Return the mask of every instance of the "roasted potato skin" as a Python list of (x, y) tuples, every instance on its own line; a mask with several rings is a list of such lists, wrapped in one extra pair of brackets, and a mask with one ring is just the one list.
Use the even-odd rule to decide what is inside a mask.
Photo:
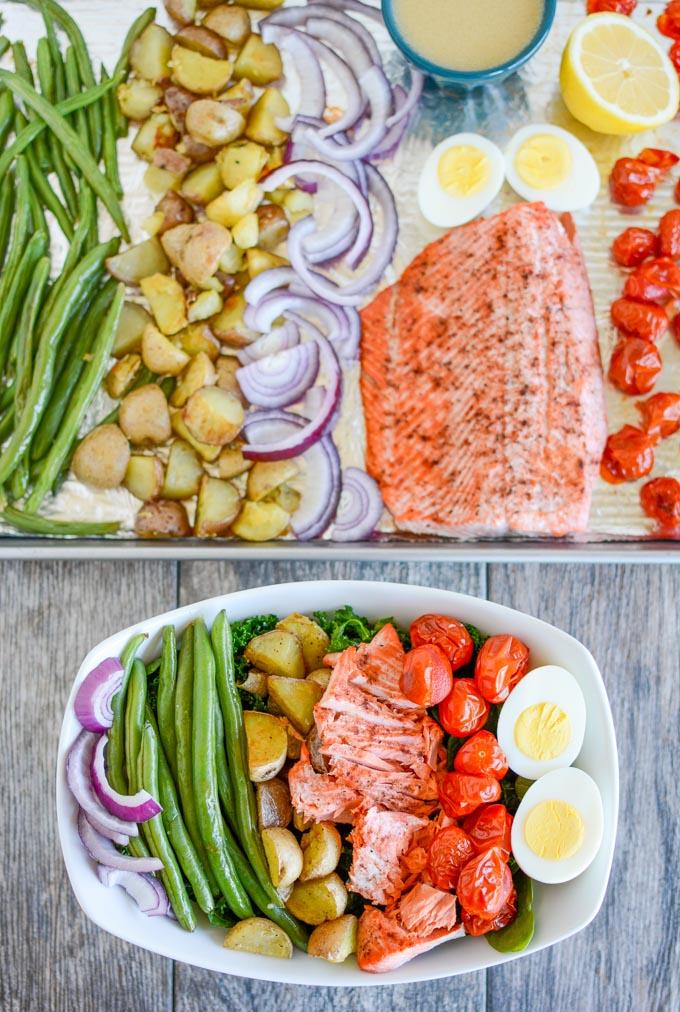
[(329, 637), (319, 625), (307, 616), (299, 613), (291, 613), (279, 622), (277, 627), (288, 630), (297, 636), (301, 644), (307, 673), (322, 667), (323, 657), (327, 654), (329, 646)]
[(261, 834), (271, 878), (273, 885), (278, 889), (285, 889), (293, 884), (299, 876), (303, 866), (303, 855), (299, 843), (291, 831), (282, 827), (269, 827), (262, 830)]
[(156, 234), (161, 235), (178, 225), (192, 223), (194, 219), (194, 213), (190, 204), (176, 191), (169, 190), (161, 199), (156, 206), (156, 210), (164, 216)]
[(169, 412), (165, 395), (158, 385), (153, 383), (142, 386), (126, 395), (120, 404), (119, 417), (120, 428), (133, 445), (142, 446), (160, 445), (170, 439), (171, 431)]
[(196, 0), (164, 0), (164, 4), (167, 11), (171, 18), (181, 25), (191, 25), (196, 15), (197, 4)]
[(274, 204), (261, 204), (256, 211), (258, 218), (258, 245), (262, 250), (270, 251), (284, 241), (288, 234), (290, 226), (285, 213), (282, 208)]
[(339, 832), (331, 822), (322, 822), (314, 824), (302, 837), (301, 844), (303, 855), (303, 867), (298, 877), (303, 882), (325, 877), (335, 871), (341, 856), (342, 842)]
[(280, 719), (270, 714), (256, 711), (245, 711), (243, 716), (248, 752), (249, 775), (252, 782), (263, 782), (274, 778), (282, 769), (287, 757), (287, 736), (284, 724)]
[(192, 103), (187, 112), (185, 124), (187, 132), (197, 141), (208, 146), (217, 147), (228, 144), (240, 136), (245, 124), (245, 120), (242, 114), (237, 110), (224, 103), (208, 98), (202, 98)]
[(292, 808), (288, 784), (280, 778), (274, 778), (265, 782), (256, 783), (256, 799), (258, 818), (258, 825), (260, 830), (270, 827), (285, 827), (289, 825), (292, 817)]
[(190, 396), (183, 410), (183, 420), (196, 439), (210, 445), (222, 446), (234, 440), (242, 428), (245, 416), (241, 402), (233, 395), (214, 386), (202, 388)]
[(351, 954), (356, 953), (358, 921), (357, 916), (350, 914), (343, 914), (341, 916), (317, 926), (310, 934), (307, 951), (309, 955), (335, 963), (343, 963)]
[(137, 515), (135, 521), (135, 533), (139, 536), (145, 538), (170, 537), (185, 537), (192, 534), (185, 507), (181, 502), (158, 499), (154, 501), (144, 503)]
[(338, 875), (334, 872), (324, 877), (305, 882), (297, 881), (287, 902), (287, 906), (291, 913), (305, 923), (315, 926), (336, 918), (344, 914), (348, 898), (346, 887)]
[(104, 384), (108, 394), (114, 399), (120, 399), (130, 387), (140, 370), (142, 362), (141, 355), (134, 353), (129, 353), (118, 360), (109, 371), (105, 379)]
[(196, 25), (190, 24), (180, 30), (175, 37), (179, 44), (204, 56), (220, 60), (228, 59), (228, 50), (224, 39), (204, 25)]
[(271, 675), (268, 680), (269, 698), (291, 722), (296, 729), (303, 735), (308, 735), (314, 724), (314, 707), (323, 694), (323, 689), (317, 683), (301, 678), (288, 678), (276, 675)]
[(243, 44), (250, 33), (251, 24), (249, 15), (241, 6), (220, 3), (211, 9), (204, 19), (203, 23), (205, 27), (220, 35), (230, 46), (239, 46)]
[(76, 477), (85, 484), (104, 489), (118, 487), (123, 481), (130, 457), (130, 448), (127, 438), (116, 424), (106, 424), (97, 427), (85, 436), (76, 449), (72, 462), (72, 469)]
[(252, 638), (245, 650), (244, 657), (254, 666), (270, 675), (277, 675), (295, 679), (300, 679), (304, 677), (304, 660), (300, 642), (295, 635), (286, 630), (272, 630)]
[(191, 104), (196, 100), (197, 96), (188, 90), (177, 85), (171, 85), (164, 90), (164, 102), (167, 108), (168, 113), (175, 128), (179, 133), (184, 133), (185, 129), (185, 120), (187, 111)]
[(262, 917), (252, 917), (240, 921), (228, 930), (224, 942), (224, 947), (246, 952), (262, 955), (288, 959), (292, 958), (293, 948), (291, 940), (282, 928), (266, 918)]

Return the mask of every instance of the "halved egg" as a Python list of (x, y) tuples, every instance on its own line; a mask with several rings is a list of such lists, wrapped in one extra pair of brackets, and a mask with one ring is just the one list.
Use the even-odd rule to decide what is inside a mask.
[(503, 705), (498, 719), (497, 738), (512, 771), (533, 781), (557, 768), (570, 766), (580, 752), (585, 734), (586, 710), (583, 694), (574, 676), (564, 668), (554, 665), (546, 665), (530, 671), (514, 688)]
[(453, 227), (470, 221), (479, 215), (498, 195), (504, 180), (504, 166), (503, 155), (497, 146), (482, 136), (472, 133), (461, 133), (447, 138), (437, 145), (429, 156), (421, 173), (418, 188), (418, 201), (421, 212), (428, 221), (440, 227)]
[(591, 205), (597, 196), (601, 184), (599, 171), (593, 157), (583, 143), (566, 130), (551, 124), (534, 124), (518, 130), (505, 150), (505, 173), (510, 186), (522, 197), (528, 201), (543, 201), (547, 207), (556, 212), (576, 211)]
[(603, 833), (603, 810), (600, 792), (592, 777), (576, 767), (566, 767), (547, 774), (534, 783), (527, 791), (514, 817), (511, 833), (512, 852), (520, 868), (530, 877), (543, 883), (554, 884), (569, 881), (583, 872), (593, 861), (601, 845)]

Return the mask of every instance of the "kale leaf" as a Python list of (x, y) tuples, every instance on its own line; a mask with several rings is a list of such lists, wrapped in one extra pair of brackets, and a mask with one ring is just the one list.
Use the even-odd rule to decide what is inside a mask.
[(313, 618), (330, 637), (329, 652), (339, 652), (350, 646), (368, 642), (387, 624), (393, 624), (406, 650), (410, 648), (410, 639), (407, 631), (399, 627), (392, 618), (386, 617), (373, 621), (357, 614), (351, 606), (347, 605), (334, 612), (318, 611), (314, 612)]

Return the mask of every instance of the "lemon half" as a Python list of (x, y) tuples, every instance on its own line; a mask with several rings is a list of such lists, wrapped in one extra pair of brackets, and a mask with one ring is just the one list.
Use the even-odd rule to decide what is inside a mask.
[(627, 17), (612, 13), (600, 13), (586, 18), (575, 27), (564, 50), (560, 75), (561, 90), (566, 105), (574, 117), (594, 130), (603, 133), (620, 135), (637, 133), (666, 124), (677, 114), (680, 95), (678, 75), (667, 55), (647, 31)]

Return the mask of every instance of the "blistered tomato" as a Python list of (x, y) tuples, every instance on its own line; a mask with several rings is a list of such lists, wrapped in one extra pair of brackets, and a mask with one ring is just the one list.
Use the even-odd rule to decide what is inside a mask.
[(672, 324), (672, 328), (673, 334), (676, 340), (680, 344), (680, 313), (674, 317)]
[(610, 191), (612, 199), (623, 206), (636, 207), (644, 205), (651, 197), (663, 174), (659, 169), (647, 164), (639, 159), (626, 157), (616, 161), (610, 176)]
[[(674, 197), (677, 203), (680, 203), (680, 178), (676, 183), (674, 190)], [(680, 50), (679, 53), (680, 56)]]
[(659, 31), (666, 36), (677, 40), (680, 39), (680, 2), (673, 0), (668, 3), (665, 10), (657, 19), (657, 26)]
[(624, 297), (645, 302), (656, 302), (665, 303), (674, 295), (680, 295), (680, 269), (670, 257), (660, 257), (644, 263), (638, 267), (629, 275), (624, 286)]
[(610, 362), (609, 377), (612, 383), (625, 394), (644, 394), (650, 392), (662, 367), (661, 357), (655, 345), (650, 341), (632, 337), (621, 341), (616, 345)]
[(628, 336), (640, 338), (649, 341), (657, 341), (668, 327), (669, 323), (666, 313), (661, 306), (649, 304), (643, 304), (624, 297), (615, 301), (611, 307), (611, 318), (614, 325)]
[(662, 477), (651, 480), (643, 486), (640, 493), (640, 499), (643, 510), (651, 518), (657, 521), (664, 531), (673, 532), (680, 532), (680, 483), (676, 478)]
[(474, 937), (481, 936), (491, 931), (500, 930), (513, 922), (517, 915), (517, 895), (514, 885), (505, 904), (498, 914), (491, 919), (484, 919), (468, 913), (465, 909), (461, 909), (461, 918), (463, 926), (467, 934)]
[(458, 751), (454, 759), (454, 769), (459, 772), (477, 775), (491, 775), (500, 781), (507, 774), (508, 768), (507, 759), (496, 738), (492, 733), (483, 730), (478, 732), (465, 742)]
[(513, 818), (503, 804), (491, 804), (482, 807), (464, 820), (463, 829), (468, 835), (475, 849), (478, 853), (493, 847), (499, 848), (504, 860), (508, 860), (511, 853), (511, 833)]
[(406, 654), (400, 682), (401, 690), (406, 698), (420, 706), (428, 708), (439, 703), (449, 695), (453, 682), (450, 662), (441, 649), (434, 644), (424, 644), (414, 648)]
[(462, 869), (458, 881), (457, 894), (460, 904), (468, 913), (487, 920), (496, 916), (506, 904), (513, 886), (512, 877), (509, 867), (503, 859), (499, 848), (492, 848), (471, 859)]
[(645, 148), (637, 155), (637, 159), (648, 165), (657, 169), (664, 175), (680, 161), (680, 157), (673, 152), (665, 149), (649, 148)]
[(665, 213), (662, 217), (659, 224), (659, 250), (661, 255), (665, 257), (680, 257), (680, 210), (674, 209)]
[(612, 255), (617, 264), (623, 267), (634, 267), (639, 265), (646, 259), (656, 254), (658, 240), (656, 234), (649, 229), (637, 227), (628, 227), (614, 241), (612, 247)]
[(637, 6), (637, 0), (588, 0), (587, 9), (588, 14), (603, 12), (612, 12), (621, 14), (627, 16), (631, 15)]
[(496, 635), (487, 639), (479, 651), (475, 666), (475, 683), (481, 695), (490, 703), (499, 703), (504, 701), (514, 687), (527, 672), (529, 658), (529, 650), (520, 640), (510, 635)]
[(436, 614), (426, 614), (417, 619), (410, 627), (411, 642), (414, 647), (424, 644), (436, 644), (446, 655), (454, 671), (468, 664), (472, 657), (474, 646), (471, 636), (463, 624), (454, 618)]
[(454, 772), (444, 773), (439, 779), (439, 799), (445, 814), (451, 818), (456, 819), (469, 815), (482, 805), (494, 802), (499, 799), (501, 791), (499, 782), (492, 776), (476, 776)]
[(440, 722), (447, 733), (457, 737), (468, 737), (481, 729), (486, 722), (489, 712), (489, 705), (477, 690), (472, 680), (467, 678), (453, 679), (452, 692), (439, 704), (438, 713)]
[(633, 426), (625, 425), (621, 430), (609, 436), (601, 462), (601, 477), (611, 483), (620, 483), (631, 480), (636, 480), (650, 473), (654, 464), (653, 441), (648, 434)]
[(476, 852), (471, 841), (463, 829), (456, 826), (449, 826), (436, 833), (429, 848), (428, 863), (429, 871), (435, 887), (446, 890), (455, 889), (462, 867), (473, 857)]
[(645, 432), (655, 441), (672, 435), (680, 429), (680, 394), (662, 392), (654, 395), (645, 401), (638, 402), (636, 406), (642, 415), (642, 426)]

